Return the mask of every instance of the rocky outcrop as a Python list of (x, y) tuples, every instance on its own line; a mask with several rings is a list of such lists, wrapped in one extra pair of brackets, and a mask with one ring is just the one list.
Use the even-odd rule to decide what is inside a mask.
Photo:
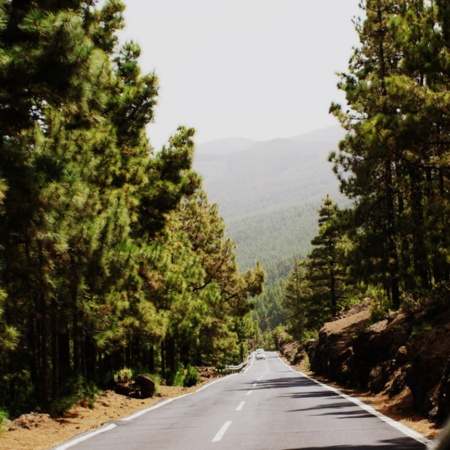
[(364, 302), (335, 320), (327, 324), (321, 329), (317, 340), (306, 345), (306, 351), (309, 357), (312, 372), (347, 387), (360, 389), (376, 393), (382, 392), (392, 397), (399, 395), (406, 389), (410, 389), (416, 411), (435, 422), (442, 423), (450, 414), (450, 310), (433, 315), (424, 310), (408, 314), (403, 312), (393, 313), (381, 322), (371, 323), (370, 302)]
[(114, 391), (118, 394), (124, 395), (128, 396), (132, 398), (147, 398), (152, 397), (155, 392), (155, 384), (152, 378), (148, 375), (137, 375), (133, 381), (120, 382), (114, 387)]

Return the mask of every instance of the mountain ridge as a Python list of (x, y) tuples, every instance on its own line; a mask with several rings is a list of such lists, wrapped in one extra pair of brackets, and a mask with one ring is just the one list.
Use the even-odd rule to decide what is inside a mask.
[[(337, 126), (287, 138), (277, 138), (259, 142), (241, 138), (225, 138), (198, 145), (194, 160), (194, 169), (203, 176), (205, 190), (211, 202), (218, 204), (220, 213), (224, 219), (228, 234), (238, 245), (237, 253), (239, 264), (244, 268), (251, 266), (255, 259), (266, 262), (277, 258), (296, 257), (300, 252), (304, 256), (310, 241), (315, 235), (317, 219), (316, 212), (320, 206), (322, 199), (328, 195), (339, 203), (344, 199), (339, 192), (339, 184), (327, 159), (330, 152), (337, 149), (338, 143), (344, 136), (344, 131)], [(302, 211), (307, 212), (307, 216), (303, 217)], [(277, 245), (280, 250), (277, 256)]]

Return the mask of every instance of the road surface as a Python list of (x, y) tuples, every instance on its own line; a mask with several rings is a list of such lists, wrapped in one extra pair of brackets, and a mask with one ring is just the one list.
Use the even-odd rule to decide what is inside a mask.
[(376, 413), (368, 407), (308, 378), (284, 364), (274, 352), (267, 352), (267, 360), (254, 360), (244, 373), (228, 376), (212, 383), (194, 393), (166, 401), (144, 411), (106, 425), (95, 432), (79, 436), (54, 449), (61, 450), (205, 450), (277, 450), (316, 449), (339, 450), (349, 449), (360, 450), (390, 449), (403, 450), (418, 450), (427, 448), (420, 435)]

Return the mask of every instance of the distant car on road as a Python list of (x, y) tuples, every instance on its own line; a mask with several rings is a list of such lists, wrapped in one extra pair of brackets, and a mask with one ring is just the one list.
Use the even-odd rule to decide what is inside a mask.
[(255, 351), (255, 357), (257, 360), (262, 359), (266, 359), (266, 357), (264, 349), (260, 348)]

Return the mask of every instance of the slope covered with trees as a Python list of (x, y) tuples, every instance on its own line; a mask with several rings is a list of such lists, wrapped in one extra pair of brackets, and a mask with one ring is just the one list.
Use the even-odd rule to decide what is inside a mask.
[[(443, 303), (441, 293), (449, 290), (450, 282), (450, 244), (448, 235), (450, 211), (450, 112), (448, 106), (450, 79), (449, 5), (445, 1), (429, 2), (421, 0), (366, 0), (361, 5), (365, 17), (355, 22), (360, 41), (349, 64), (349, 72), (340, 75), (339, 88), (346, 93), (347, 106), (332, 105), (331, 110), (346, 130), (346, 136), (340, 143), (339, 150), (330, 155), (342, 191), (352, 202), (353, 208), (340, 209), (335, 206), (327, 199), (319, 213), (319, 234), (312, 240), (313, 249), (303, 266), (301, 289), (296, 291), (305, 318), (299, 331), (297, 322), (290, 323), (300, 338), (307, 329), (307, 317), (318, 318), (317, 309), (328, 312), (312, 328), (316, 329), (341, 308), (366, 296), (372, 298), (373, 318), (380, 318), (391, 309), (397, 310), (401, 307), (409, 311), (434, 298), (440, 299), (431, 309), (437, 313), (449, 306), (448, 297)], [(287, 286), (293, 286), (298, 277), (298, 269), (294, 266)], [(286, 314), (292, 309), (290, 295), (285, 297)]]
[(192, 169), (194, 130), (181, 127), (159, 152), (153, 150), (146, 135), (146, 125), (152, 121), (159, 86), (156, 74), (142, 74), (139, 65), (140, 46), (132, 42), (119, 45), (115, 32), (123, 27), (123, 4), (117, 0), (107, 0), (99, 10), (95, 1), (74, 0), (63, 2), (0, 2), (0, 377), (3, 389), (0, 394), (0, 407), (13, 414), (36, 408), (56, 411), (72, 398), (125, 366), (142, 368), (148, 372), (158, 371), (169, 380), (184, 365), (238, 360), (245, 350), (244, 342), (252, 333), (248, 297), (261, 292), (265, 274), (259, 265), (241, 275), (235, 262), (234, 243), (225, 237), (223, 221), (216, 208), (208, 203), (200, 178)]
[[(195, 153), (194, 167), (204, 178), (204, 186), (211, 200), (219, 204), (220, 212), (226, 221), (228, 234), (238, 245), (237, 253), (239, 263), (243, 268), (250, 267), (254, 259), (259, 259), (268, 270), (270, 280), (279, 276), (278, 270), (272, 275), (272, 268), (287, 259), (291, 262), (300, 255), (304, 257), (310, 248), (310, 242), (317, 229), (315, 214), (324, 196), (329, 195), (338, 201), (342, 199), (339, 193), (339, 185), (331, 170), (331, 165), (327, 160), (328, 154), (337, 148), (339, 140), (344, 136), (342, 128), (337, 126), (287, 139), (278, 139), (262, 142), (233, 138), (210, 142), (199, 145)], [(288, 275), (285, 270), (283, 276)]]

